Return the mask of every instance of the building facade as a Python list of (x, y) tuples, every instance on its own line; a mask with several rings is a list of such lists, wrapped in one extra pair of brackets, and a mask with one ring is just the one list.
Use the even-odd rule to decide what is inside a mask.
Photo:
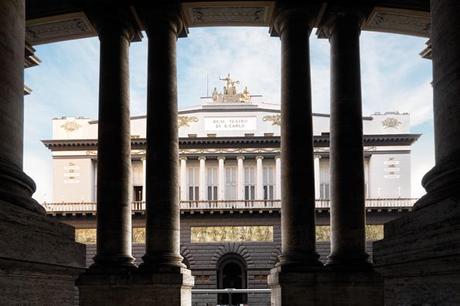
[[(179, 136), (179, 149), (181, 228), (181, 255), (195, 277), (195, 288), (266, 288), (269, 271), (274, 266), (281, 251), (281, 228), (280, 224), (281, 190), (280, 132), (281, 120), (279, 105), (263, 103), (263, 96), (250, 94), (246, 86), (241, 92), (228, 74), (222, 91), (214, 89), (211, 96), (202, 98), (199, 105), (180, 110), (178, 118)], [(98, 121), (88, 118), (65, 117), (53, 119), (53, 138), (42, 142), (53, 152), (53, 203), (45, 203), (48, 214), (59, 220), (75, 226), (77, 241), (87, 243), (87, 264), (91, 264), (95, 251), (96, 234), (97, 146)], [(410, 154), (412, 145), (420, 135), (410, 133), (409, 113), (388, 112), (374, 114), (362, 118), (364, 131), (364, 158), (366, 209), (366, 236), (369, 241), (383, 238), (383, 224), (410, 210), (415, 200), (411, 198)], [(313, 114), (316, 215), (317, 250), (323, 261), (329, 252), (330, 227), (329, 222), (330, 173), (329, 164), (329, 114)], [(144, 254), (145, 226), (146, 116), (131, 117), (133, 225), (133, 254), (138, 259)], [(211, 305), (228, 303), (225, 295), (194, 294), (193, 305)], [(269, 294), (235, 295), (234, 301), (254, 305), (269, 305)], [(368, 253), (372, 252), (368, 242)]]

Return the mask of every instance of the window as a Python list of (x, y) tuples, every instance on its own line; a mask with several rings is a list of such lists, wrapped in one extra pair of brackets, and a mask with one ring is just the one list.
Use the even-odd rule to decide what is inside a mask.
[(198, 201), (199, 199), (199, 168), (197, 167), (191, 167), (187, 169), (188, 171), (188, 200), (191, 201)]
[(320, 199), (329, 199), (330, 197), (330, 189), (329, 184), (323, 183), (321, 184), (320, 185)]
[(255, 183), (256, 179), (255, 174), (255, 167), (251, 166), (249, 166), (244, 168), (244, 179), (245, 187), (244, 185), (245, 195), (245, 200), (254, 200), (255, 198)]
[(218, 180), (217, 172), (217, 168), (213, 167), (211, 167), (207, 169), (207, 197), (208, 201), (218, 200), (218, 196), (217, 194), (218, 188), (217, 184)]
[(274, 198), (274, 188), (275, 184), (274, 173), (274, 167), (272, 166), (267, 166), (263, 168), (263, 182), (264, 196), (264, 200), (273, 200)]
[(143, 195), (143, 187), (141, 186), (134, 186), (133, 189), (133, 199), (135, 202), (140, 201), (142, 201)]
[(228, 200), (236, 200), (237, 196), (237, 167), (232, 166), (230, 167), (226, 167), (225, 170), (225, 199)]

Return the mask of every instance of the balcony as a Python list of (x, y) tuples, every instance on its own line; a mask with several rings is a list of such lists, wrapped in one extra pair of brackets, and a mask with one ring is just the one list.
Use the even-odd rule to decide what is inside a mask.
[[(222, 211), (278, 211), (281, 207), (281, 200), (222, 200), (220, 201), (180, 201), (180, 208), (182, 213), (189, 212)], [(60, 202), (58, 203), (45, 203), (43, 204), (48, 214), (54, 215), (61, 214), (96, 214), (96, 202)], [(374, 198), (366, 199), (365, 205), (367, 210), (379, 210), (383, 209), (410, 210), (417, 200), (416, 198)], [(321, 211), (330, 209), (330, 199), (316, 199), (316, 209)], [(132, 209), (133, 213), (143, 213), (145, 210), (145, 201), (137, 201), (132, 203)]]

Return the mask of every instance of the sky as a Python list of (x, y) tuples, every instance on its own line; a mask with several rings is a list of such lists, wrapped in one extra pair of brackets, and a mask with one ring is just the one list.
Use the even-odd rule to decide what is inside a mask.
[[(97, 118), (98, 106), (99, 42), (97, 37), (36, 46), (36, 53), (42, 62), (39, 66), (25, 70), (25, 83), (34, 90), (25, 100), (24, 170), (37, 183), (37, 190), (34, 196), (40, 203), (52, 201), (52, 166), (51, 153), (40, 141), (52, 138), (52, 118), (66, 116), (80, 116)], [(370, 32), (363, 32), (360, 39), (362, 92), (363, 98), (363, 115), (369, 115), (375, 112), (396, 111), (410, 113), (411, 132), (423, 134), (412, 147), (412, 197), (419, 197), (425, 193), (420, 183), (422, 177), (434, 164), (434, 158), (431, 73), (431, 61), (420, 58), (419, 53), (425, 46), (425, 38)], [(221, 88), (223, 83), (217, 79), (229, 73), (242, 84), (247, 85), (252, 94), (262, 94), (265, 103), (280, 104), (280, 39), (269, 35), (267, 28), (243, 27), (245, 28), (221, 27), (217, 28), (192, 28), (187, 38), (179, 38), (177, 46), (178, 87), (179, 108), (200, 104), (199, 97), (204, 96), (215, 87)], [(329, 43), (327, 39), (318, 39), (313, 31), (310, 37), (310, 50), (313, 108), (315, 113), (329, 113), (330, 81), (330, 60)], [(143, 41), (132, 44), (130, 50), (131, 115), (144, 115), (146, 108), (147, 51), (147, 37)]]

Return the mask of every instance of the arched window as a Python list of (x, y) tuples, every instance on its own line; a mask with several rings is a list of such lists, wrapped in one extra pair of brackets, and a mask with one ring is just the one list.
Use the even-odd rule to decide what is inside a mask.
[[(247, 268), (246, 264), (244, 260), (240, 255), (236, 254), (225, 254), (219, 261), (217, 265), (217, 288), (220, 289), (232, 288), (239, 289), (247, 289)], [(247, 294), (232, 294), (232, 305), (247, 304)], [(228, 294), (218, 294), (218, 305), (229, 305), (229, 299)]]

